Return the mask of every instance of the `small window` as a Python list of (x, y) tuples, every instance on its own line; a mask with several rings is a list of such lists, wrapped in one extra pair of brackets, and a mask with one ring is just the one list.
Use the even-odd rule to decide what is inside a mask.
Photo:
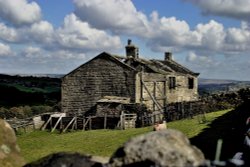
[(192, 78), (188, 78), (188, 87), (189, 89), (193, 89), (194, 87), (194, 79)]
[(169, 77), (169, 89), (175, 89), (176, 85), (176, 78), (174, 77)]

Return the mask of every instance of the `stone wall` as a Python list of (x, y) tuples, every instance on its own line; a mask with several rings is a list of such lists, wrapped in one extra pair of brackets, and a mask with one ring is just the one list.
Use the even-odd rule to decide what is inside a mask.
[[(166, 92), (168, 99), (167, 98), (168, 103), (172, 103), (186, 101), (197, 101), (198, 99), (198, 83), (197, 78), (192, 76), (186, 75), (177, 75), (179, 74), (175, 75), (176, 79), (176, 88), (174, 89), (170, 89), (168, 86), (168, 90), (167, 88)], [(194, 87), (191, 89), (189, 89), (188, 79), (190, 78), (193, 78), (194, 80)]]
[[(153, 73), (138, 73), (138, 74), (136, 78), (136, 102), (140, 102), (141, 101), (151, 110), (159, 110), (159, 109), (155, 104), (151, 97), (152, 95), (161, 106), (165, 106), (170, 103), (173, 103), (185, 101), (197, 101), (198, 99), (198, 88), (197, 77), (196, 77), (189, 75), (182, 75), (175, 73), (170, 74), (166, 75)], [(176, 82), (175, 83), (175, 88), (171, 89), (169, 83), (170, 82), (169, 77), (175, 77)], [(193, 78), (193, 87), (189, 89), (189, 78)], [(145, 83), (141, 83), (141, 79), (143, 82)]]
[(129, 97), (133, 103), (135, 99), (135, 72), (118, 61), (112, 59), (110, 56), (103, 53), (82, 66), (78, 68), (63, 78), (62, 85), (62, 112), (87, 112), (96, 105), (96, 102), (105, 96), (114, 96)]

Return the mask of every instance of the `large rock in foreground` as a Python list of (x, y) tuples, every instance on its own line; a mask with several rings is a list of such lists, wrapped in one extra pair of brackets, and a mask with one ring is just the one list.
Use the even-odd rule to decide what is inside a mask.
[(125, 166), (127, 167), (131, 166), (158, 167), (183, 166), (198, 166), (204, 163), (205, 159), (203, 153), (198, 149), (190, 144), (190, 143), (186, 136), (180, 132), (175, 130), (167, 129), (169, 130), (159, 131), (153, 132), (133, 138), (129, 141), (122, 147), (118, 149), (110, 159), (110, 166), (115, 167)]
[(23, 159), (20, 155), (20, 150), (17, 144), (16, 143), (16, 137), (14, 131), (8, 123), (1, 119), (0, 120), (0, 167), (20, 167), (24, 165), (24, 161)]
[(78, 153), (68, 153), (60, 152), (62, 153), (57, 153), (49, 155), (35, 162), (28, 164), (27, 164), (23, 167), (102, 167), (102, 162), (99, 162), (94, 158), (92, 156), (82, 155)]

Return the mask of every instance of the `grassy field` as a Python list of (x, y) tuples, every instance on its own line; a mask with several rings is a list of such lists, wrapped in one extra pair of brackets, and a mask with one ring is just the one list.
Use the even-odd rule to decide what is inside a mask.
[[(45, 132), (43, 131), (37, 131), (19, 135), (17, 136), (19, 145), (21, 149), (21, 152), (27, 162), (30, 162), (36, 160), (49, 154), (62, 151), (73, 152), (78, 152), (88, 154), (103, 156), (111, 156), (114, 151), (125, 142), (132, 137), (152, 131), (152, 127), (146, 127), (144, 128), (133, 129), (125, 130), (103, 130), (81, 131), (77, 131), (69, 133), (62, 134)], [(197, 117), (190, 119), (183, 120), (171, 122), (168, 123), (168, 128), (177, 129), (181, 131), (185, 134), (190, 138), (195, 136), (202, 132), (204, 128), (208, 128), (210, 123), (217, 118), (229, 112), (231, 110), (225, 110), (206, 114), (206, 123), (199, 123)]]

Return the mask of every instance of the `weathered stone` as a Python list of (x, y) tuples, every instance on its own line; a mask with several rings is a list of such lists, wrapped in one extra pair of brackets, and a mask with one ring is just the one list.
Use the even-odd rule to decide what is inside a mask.
[(0, 166), (3, 167), (22, 167), (20, 166), (24, 165), (24, 161), (20, 154), (20, 150), (17, 144), (16, 143), (16, 137), (14, 131), (8, 123), (1, 119), (0, 120)]
[[(130, 43), (126, 48), (127, 57), (113, 55), (105, 52), (98, 55), (94, 58), (66, 75), (62, 79), (62, 111), (70, 113), (71, 112), (78, 113), (80, 109), (81, 113), (91, 112), (95, 106), (97, 101), (101, 99), (105, 96), (117, 96), (130, 98), (132, 103), (144, 103), (151, 111), (159, 110), (160, 107), (163, 111), (166, 104), (177, 102), (192, 101), (198, 101), (198, 82), (197, 78), (199, 74), (191, 71), (177, 63), (171, 58), (171, 54), (168, 53), (166, 60), (147, 60), (139, 57), (138, 48)], [(154, 102), (157, 101), (158, 105)]]
[(78, 153), (66, 153), (60, 152), (62, 153), (57, 153), (49, 155), (35, 162), (29, 163), (31, 164), (27, 164), (23, 167), (101, 167), (103, 166), (101, 162), (106, 161), (102, 159), (85, 155), (82, 155)]
[(159, 131), (153, 132), (133, 138), (115, 152), (110, 161), (110, 167), (129, 166), (159, 167), (182, 166), (198, 166), (202, 164), (205, 160), (203, 153), (198, 149), (190, 144), (190, 143), (186, 136), (180, 132), (175, 130), (168, 129), (164, 131)]

